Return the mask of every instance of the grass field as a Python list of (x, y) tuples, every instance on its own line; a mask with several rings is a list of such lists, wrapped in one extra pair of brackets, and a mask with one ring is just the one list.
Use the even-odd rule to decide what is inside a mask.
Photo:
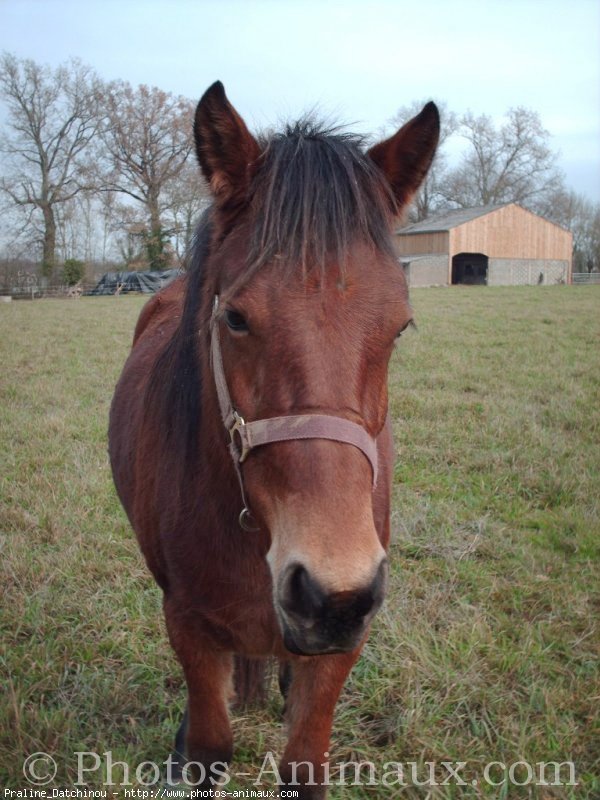
[[(403, 337), (391, 369), (391, 401), (398, 452), (394, 501), (391, 591), (368, 644), (345, 689), (338, 708), (331, 750), (332, 761), (416, 762), (422, 781), (428, 761), (465, 761), (466, 786), (368, 786), (332, 789), (331, 798), (600, 798), (600, 390), (600, 287), (478, 288), (413, 291), (418, 330)], [(23, 760), (41, 750), (56, 759), (58, 775), (46, 788), (71, 786), (76, 776), (76, 751), (93, 751), (136, 766), (147, 759), (161, 763), (168, 754), (184, 700), (183, 678), (166, 641), (158, 591), (146, 570), (111, 483), (106, 454), (106, 431), (109, 403), (143, 299), (124, 297), (11, 303), (0, 307), (1, 369), (0, 623), (1, 631), (0, 787), (24, 788)], [(234, 772), (257, 773), (266, 751), (281, 752), (280, 702), (275, 690), (266, 709), (233, 718), (236, 741)], [(480, 780), (485, 764), (496, 762), (575, 762), (578, 787), (505, 784), (500, 766), (490, 772), (498, 787)], [(89, 788), (102, 788), (105, 778), (101, 772), (88, 774)], [(519, 784), (529, 780), (523, 764), (513, 773)]]

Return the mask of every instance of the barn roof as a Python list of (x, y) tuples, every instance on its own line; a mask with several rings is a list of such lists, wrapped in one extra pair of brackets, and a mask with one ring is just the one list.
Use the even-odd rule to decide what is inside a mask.
[(403, 263), (412, 262), (425, 259), (429, 259), (433, 255), (439, 255), (437, 254), (426, 254), (420, 253), (422, 254), (408, 255), (401, 255), (397, 258)]
[(510, 204), (509, 202), (501, 204), (482, 206), (477, 207), (456, 209), (401, 228), (397, 233), (401, 234), (424, 233), (447, 231), (458, 226)]

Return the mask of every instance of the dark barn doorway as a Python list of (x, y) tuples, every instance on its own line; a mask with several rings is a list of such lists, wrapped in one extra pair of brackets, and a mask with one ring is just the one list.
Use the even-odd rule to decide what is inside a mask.
[(461, 253), (454, 256), (452, 260), (452, 284), (481, 285), (486, 285), (488, 277), (488, 257), (480, 253)]

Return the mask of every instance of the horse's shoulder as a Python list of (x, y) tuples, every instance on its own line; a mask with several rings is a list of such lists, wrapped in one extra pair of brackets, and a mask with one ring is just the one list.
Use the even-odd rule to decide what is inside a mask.
[(133, 347), (146, 331), (151, 331), (164, 324), (172, 321), (180, 316), (183, 300), (184, 285), (183, 280), (184, 276), (180, 276), (168, 286), (153, 296), (143, 308), (137, 322), (134, 333), (133, 342)]

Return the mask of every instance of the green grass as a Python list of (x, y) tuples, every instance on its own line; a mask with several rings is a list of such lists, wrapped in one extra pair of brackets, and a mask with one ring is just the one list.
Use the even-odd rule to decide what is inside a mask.
[[(332, 790), (331, 798), (600, 798), (600, 557), (600, 287), (423, 289), (411, 295), (420, 332), (406, 333), (392, 362), (390, 395), (398, 454), (394, 495), (391, 590), (369, 642), (344, 691), (338, 707), (331, 750), (333, 762), (364, 759), (375, 763), (416, 761), (422, 777), (428, 761), (468, 761), (467, 779), (481, 776), (486, 762), (575, 761), (578, 787), (409, 786), (402, 790), (366, 786)], [(24, 788), (22, 765), (27, 755), (41, 750), (54, 756), (59, 768), (54, 786), (71, 786), (76, 772), (75, 751), (112, 752), (112, 757), (136, 767), (141, 761), (166, 759), (184, 700), (183, 677), (166, 641), (158, 589), (148, 575), (113, 488), (106, 458), (107, 413), (113, 388), (127, 353), (142, 298), (122, 297), (11, 303), (0, 307), (1, 369), (0, 618), (1, 640), (0, 787)], [(280, 703), (274, 690), (267, 709), (234, 718), (236, 749), (233, 771), (256, 774), (267, 749), (281, 753)], [(102, 788), (103, 776), (89, 774), (89, 787)]]

